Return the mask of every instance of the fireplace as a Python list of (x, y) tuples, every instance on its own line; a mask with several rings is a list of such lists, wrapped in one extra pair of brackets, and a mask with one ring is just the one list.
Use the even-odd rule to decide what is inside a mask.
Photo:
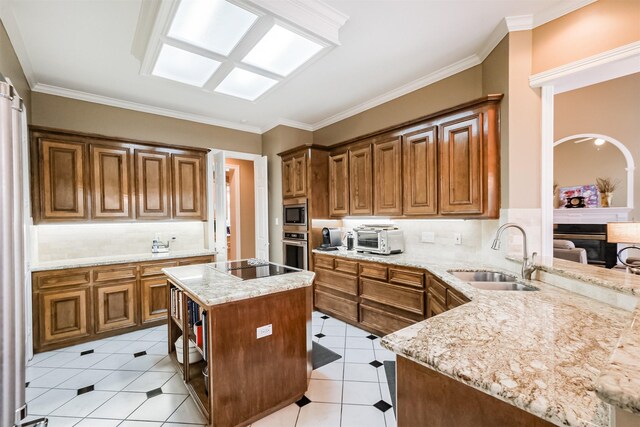
[(615, 266), (617, 262), (617, 244), (607, 243), (607, 229), (606, 224), (556, 224), (554, 227), (554, 239), (560, 239), (572, 241), (577, 248), (583, 248), (586, 250), (588, 263), (591, 264), (611, 268)]

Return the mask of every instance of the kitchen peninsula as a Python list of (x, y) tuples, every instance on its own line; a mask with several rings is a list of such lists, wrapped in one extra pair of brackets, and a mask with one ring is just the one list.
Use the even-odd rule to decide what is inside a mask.
[[(312, 300), (311, 289), (314, 273), (292, 269), (280, 265), (253, 260), (244, 260), (170, 268), (162, 270), (170, 280), (169, 305), (172, 310), (168, 323), (169, 353), (178, 366), (189, 391), (201, 411), (213, 427), (228, 427), (249, 424), (301, 398), (307, 389), (311, 366), (311, 322)], [(184, 344), (182, 358), (176, 354), (176, 341), (180, 337), (197, 343), (196, 348), (204, 360), (194, 363), (179, 363), (178, 360), (190, 360), (188, 346)], [(198, 331), (200, 325), (195, 319), (202, 321), (202, 332)]]

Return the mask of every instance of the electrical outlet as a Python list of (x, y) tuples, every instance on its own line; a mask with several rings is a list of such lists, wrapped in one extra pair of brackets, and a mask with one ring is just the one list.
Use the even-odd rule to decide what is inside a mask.
[(435, 233), (433, 232), (422, 232), (421, 235), (421, 242), (426, 243), (434, 243), (435, 241)]
[(275, 217), (275, 225), (278, 226), (279, 224), (279, 218), (277, 217)]
[(258, 327), (256, 331), (257, 335), (257, 339), (259, 339), (267, 336), (272, 335), (272, 323), (261, 327)]
[(459, 245), (463, 244), (462, 243), (462, 237), (460, 233), (454, 233), (454, 244)]

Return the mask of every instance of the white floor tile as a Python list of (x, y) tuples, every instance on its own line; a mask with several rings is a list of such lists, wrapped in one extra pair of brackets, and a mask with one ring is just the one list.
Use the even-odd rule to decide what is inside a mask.
[(369, 363), (375, 360), (375, 355), (373, 350), (355, 349), (346, 349), (345, 354), (345, 363)]
[(145, 372), (139, 371), (115, 371), (109, 375), (99, 382), (95, 384), (95, 390), (114, 391), (121, 391), (128, 385), (143, 374)]
[(127, 363), (134, 359), (133, 353), (131, 354), (110, 354), (104, 359), (97, 363), (92, 366), (92, 369), (103, 369), (114, 370), (118, 369)]
[(51, 351), (49, 352), (39, 353), (34, 355), (31, 360), (27, 361), (27, 366), (32, 366), (40, 362), (44, 361), (44, 360), (53, 356), (59, 352), (55, 351)]
[(143, 336), (140, 340), (147, 341), (154, 341), (156, 342), (161, 341), (165, 341), (168, 339), (168, 335), (167, 331), (151, 331), (151, 332)]
[(140, 340), (151, 332), (151, 330), (149, 329), (143, 329), (145, 330), (140, 330), (116, 336), (118, 340), (132, 341), (136, 341)]
[(65, 365), (71, 361), (80, 357), (80, 353), (69, 353), (59, 352), (54, 355), (32, 366), (57, 368)]
[(318, 343), (326, 347), (341, 348), (345, 348), (345, 337), (333, 336), (326, 336), (319, 339)]
[(294, 403), (252, 424), (252, 427), (295, 427), (300, 408)]
[(127, 418), (133, 420), (158, 421), (166, 421), (171, 415), (184, 401), (187, 397), (186, 395), (168, 394), (162, 394), (149, 399)]
[(386, 427), (396, 427), (397, 423), (395, 415), (395, 414), (392, 407), (384, 413), (386, 422)]
[(34, 415), (47, 415), (77, 396), (77, 391), (73, 390), (61, 390), (53, 389), (39, 396), (29, 403), (28, 412)]
[(320, 327), (324, 324), (324, 320), (319, 318), (313, 318), (312, 321), (312, 326), (320, 326)]
[(321, 331), (324, 335), (331, 336), (342, 336), (342, 337), (346, 336), (346, 327), (344, 326), (323, 326)]
[(187, 394), (188, 392), (184, 383), (182, 379), (182, 375), (180, 373), (176, 373), (173, 377), (162, 386), (163, 393)]
[(121, 420), (125, 419), (134, 411), (148, 399), (145, 393), (120, 392), (95, 410), (88, 416), (95, 418), (100, 418), (117, 419)]
[(30, 382), (30, 387), (41, 387), (52, 388), (57, 386), (63, 382), (82, 372), (83, 371), (79, 369), (57, 368), (59, 369), (54, 369), (50, 372)]
[(149, 391), (163, 386), (174, 374), (166, 372), (146, 372), (123, 389), (124, 391), (145, 392), (145, 393)]
[(108, 354), (100, 353), (93, 353), (82, 356), (67, 363), (64, 367), (74, 368), (78, 369), (79, 368), (89, 368), (109, 356)]
[(388, 350), (384, 349), (379, 349), (375, 350), (376, 359), (380, 361), (381, 362), (387, 360), (391, 361), (395, 361), (396, 359), (396, 354)]
[(348, 336), (346, 339), (346, 348), (359, 349), (373, 349), (373, 342), (369, 338), (363, 337), (356, 337)]
[(108, 400), (115, 395), (115, 392), (101, 391), (93, 391), (75, 397), (56, 410), (52, 412), (52, 415), (57, 416), (75, 416), (86, 417), (97, 408), (103, 404)]
[(309, 388), (305, 394), (312, 402), (333, 403), (342, 403), (342, 381), (320, 380), (310, 379)]
[(345, 363), (345, 370), (344, 381), (352, 381), (373, 382), (378, 383), (378, 369), (368, 364), (358, 363)]
[(350, 405), (342, 405), (342, 420), (341, 427), (360, 427), (364, 426), (369, 427), (385, 427), (386, 425), (384, 414), (383, 412), (372, 406)]
[(169, 356), (153, 355), (144, 355), (138, 357), (123, 365), (118, 369), (123, 370), (145, 371), (150, 369), (164, 358)]
[(324, 326), (330, 327), (331, 326), (337, 326), (339, 327), (344, 326), (347, 324), (346, 323), (340, 320), (333, 318), (329, 318), (324, 321)]
[[(74, 417), (54, 417), (48, 416), (48, 427), (71, 427), (76, 425), (83, 419)], [(39, 416), (28, 416), (25, 421), (32, 421), (38, 418), (42, 418)]]
[(30, 402), (31, 401), (50, 390), (49, 388), (39, 388), (27, 387), (25, 390), (25, 398), (26, 402)]
[(347, 336), (356, 337), (365, 337), (369, 335), (370, 333), (359, 328), (355, 327), (351, 325), (347, 325), (346, 328), (346, 332)]
[(55, 368), (40, 367), (34, 366), (27, 366), (25, 370), (25, 381), (28, 382), (32, 381), (50, 372)]
[(199, 424), (203, 424), (208, 422), (200, 412), (192, 398), (188, 397), (167, 420), (169, 422), (180, 423)]
[(175, 423), (166, 423), (162, 424), (162, 427), (206, 427), (205, 425), (197, 424), (193, 424)]
[(382, 400), (392, 405), (392, 401), (391, 396), (389, 390), (388, 384), (384, 383), (381, 383), (380, 386)]
[(135, 421), (131, 421), (127, 420), (123, 422), (117, 427), (161, 427), (163, 423), (159, 422), (155, 422)]
[(103, 344), (103, 340), (96, 340), (98, 341), (93, 341), (85, 343), (78, 344), (73, 346), (67, 347), (60, 349), (61, 352), (78, 353), (79, 354), (84, 351), (91, 350)]
[[(130, 341), (114, 340), (106, 340), (103, 344), (98, 347), (94, 348), (95, 353), (106, 353), (111, 354), (125, 347), (128, 347), (131, 343)], [(132, 354), (136, 352), (131, 352)]]
[(343, 381), (344, 364), (337, 361), (323, 366), (317, 369), (312, 371), (311, 376), (312, 379), (325, 380), (330, 380)]
[(134, 354), (140, 352), (145, 351), (151, 347), (156, 343), (148, 341), (130, 341), (126, 346), (119, 349), (113, 352), (115, 353), (124, 354), (122, 353), (130, 354)]
[(168, 354), (168, 348), (167, 343), (163, 341), (153, 345), (153, 346), (146, 350), (147, 354), (166, 355)]
[(385, 387), (388, 382), (386, 374), (386, 371), (384, 365), (377, 369), (380, 384), (384, 384), (383, 387)]
[(74, 427), (117, 427), (121, 422), (121, 420), (113, 420), (89, 418), (85, 418)]
[(343, 402), (347, 404), (372, 405), (381, 400), (380, 388), (378, 384), (373, 384), (365, 382), (355, 382), (345, 381), (343, 389)]
[[(149, 370), (152, 371), (173, 372), (177, 372), (177, 367), (175, 363), (171, 359), (169, 356), (164, 356), (159, 362), (152, 366)], [(150, 355), (145, 357), (151, 357)], [(161, 357), (163, 356), (158, 356)]]
[(113, 372), (114, 371), (102, 370), (98, 370), (88, 369), (74, 376), (68, 380), (58, 385), (57, 388), (66, 389), (72, 389), (77, 390), (81, 388), (96, 384), (97, 383)]
[(337, 404), (315, 403), (309, 403), (301, 408), (296, 426), (297, 427), (340, 427), (341, 405)]

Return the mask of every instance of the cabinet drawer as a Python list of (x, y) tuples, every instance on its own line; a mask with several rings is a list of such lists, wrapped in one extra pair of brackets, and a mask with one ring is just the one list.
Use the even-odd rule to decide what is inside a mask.
[(356, 296), (358, 295), (358, 281), (357, 277), (325, 269), (317, 268), (316, 271), (315, 282), (325, 287)]
[(140, 264), (140, 273), (142, 277), (147, 276), (158, 275), (162, 274), (162, 269), (167, 268), (174, 267), (178, 265), (178, 261), (168, 261), (164, 262), (154, 263)]
[(178, 260), (178, 265), (180, 266), (189, 265), (193, 265), (210, 263), (214, 262), (214, 257), (212, 256), (204, 256), (206, 257), (190, 258)]
[(356, 322), (358, 321), (358, 304), (355, 302), (338, 296), (323, 292), (319, 290), (315, 290), (315, 307), (323, 312), (337, 315)]
[(315, 255), (315, 267), (325, 268), (326, 269), (333, 270), (334, 266), (334, 258), (332, 257)]
[(380, 332), (385, 335), (407, 327), (415, 323), (415, 321), (380, 309), (368, 306), (364, 303), (362, 303), (359, 310), (360, 316), (360, 323), (365, 326)]
[(452, 290), (453, 289), (448, 289), (447, 294), (447, 305), (446, 303), (447, 310), (457, 307), (466, 303), (469, 300), (457, 292)]
[(90, 269), (74, 269), (72, 270), (63, 270), (48, 272), (37, 272), (33, 274), (34, 283), (38, 289), (43, 289), (57, 287), (72, 286), (85, 285), (90, 283), (91, 280)]
[(439, 297), (435, 296), (432, 292), (427, 292), (427, 317), (429, 318), (442, 313), (446, 311), (444, 303), (440, 301)]
[(137, 266), (108, 266), (110, 267), (97, 268), (93, 270), (93, 278), (94, 282), (101, 282), (124, 279), (135, 279), (137, 274)]
[(365, 277), (376, 279), (384, 280), (386, 281), (388, 276), (387, 267), (382, 265), (374, 264), (370, 264), (360, 263), (360, 276)]
[(429, 280), (429, 287), (430, 291), (440, 298), (443, 304), (446, 300), (447, 287), (432, 277), (430, 277)]
[(425, 276), (423, 272), (402, 269), (394, 268), (389, 268), (389, 282), (396, 284), (409, 286), (422, 289), (424, 288), (424, 278)]
[(361, 279), (361, 298), (422, 315), (424, 314), (424, 292), (390, 284), (366, 279)]
[(350, 261), (341, 259), (335, 259), (335, 270), (356, 275), (358, 274), (358, 262), (354, 261)]

